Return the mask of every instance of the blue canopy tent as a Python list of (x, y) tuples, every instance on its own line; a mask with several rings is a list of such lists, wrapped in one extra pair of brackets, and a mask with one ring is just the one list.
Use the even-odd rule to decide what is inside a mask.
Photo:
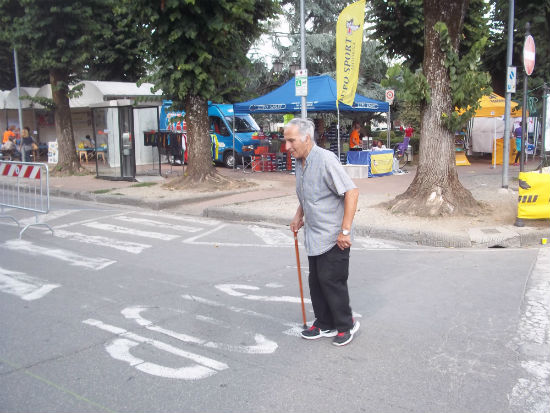
[[(301, 111), (301, 98), (295, 95), (295, 79), (293, 78), (278, 88), (260, 97), (245, 102), (234, 104), (234, 109), (236, 113), (293, 113)], [(307, 108), (307, 112), (337, 112), (336, 101), (337, 90), (336, 81), (326, 74), (321, 76), (312, 76), (308, 77), (308, 85)], [(339, 105), (339, 111), (344, 112), (388, 112), (389, 108), (388, 103), (370, 99), (356, 93), (353, 105), (349, 106), (341, 103)]]
[[(337, 91), (336, 81), (331, 77), (327, 75), (321, 76), (308, 76), (308, 95), (306, 99), (307, 112), (338, 112), (338, 153), (340, 149), (339, 120), (339, 112), (389, 112), (389, 104), (387, 103), (368, 98), (356, 93), (352, 107), (341, 103), (336, 107)], [(270, 92), (265, 95), (245, 102), (234, 104), (234, 109), (235, 113), (248, 113), (252, 114), (259, 113), (265, 114), (274, 113), (292, 113), (301, 112), (301, 97), (295, 95), (295, 79), (292, 78), (280, 87)]]

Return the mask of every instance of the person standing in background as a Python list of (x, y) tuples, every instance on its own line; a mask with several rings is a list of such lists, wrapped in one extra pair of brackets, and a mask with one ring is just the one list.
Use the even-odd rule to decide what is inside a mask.
[(3, 144), (9, 141), (10, 139), (10, 137), (15, 138), (15, 134), (14, 131), (15, 127), (16, 126), (12, 125), (8, 128), (6, 128), (6, 130), (3, 135), (3, 139), (2, 142)]
[(514, 166), (518, 166), (518, 160), (521, 159), (522, 151), (521, 143), (522, 135), (522, 128), (520, 123), (514, 131), (515, 138), (516, 142), (516, 151), (517, 151), (514, 162)]
[(350, 134), (350, 139), (349, 144), (351, 152), (352, 151), (361, 151), (362, 149), (362, 142), (360, 138), (360, 126), (359, 122), (355, 121), (354, 121), (352, 125), (352, 130)]
[(31, 160), (32, 145), (34, 142), (30, 135), (30, 131), (29, 127), (22, 128), (21, 135), (20, 150), (22, 154), (22, 158), (23, 162), (30, 162)]

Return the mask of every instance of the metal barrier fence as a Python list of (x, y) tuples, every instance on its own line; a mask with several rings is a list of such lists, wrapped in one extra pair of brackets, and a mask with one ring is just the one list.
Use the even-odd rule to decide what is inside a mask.
[(39, 222), (39, 214), (47, 214), (50, 208), (49, 189), (49, 174), (48, 165), (44, 163), (16, 162), (11, 161), (0, 161), (0, 218), (7, 218), (13, 220), (21, 230), (21, 225), (15, 217), (4, 214), (4, 208), (10, 208), (30, 211), (35, 213), (35, 222), (28, 224), (20, 231), (19, 238), (21, 238), (23, 233), (31, 226), (46, 226), (53, 234), (53, 230), (48, 224)]

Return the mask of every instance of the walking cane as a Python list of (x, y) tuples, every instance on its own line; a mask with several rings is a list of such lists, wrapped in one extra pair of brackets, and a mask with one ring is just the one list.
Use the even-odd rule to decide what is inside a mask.
[(295, 250), (296, 254), (297, 265), (299, 284), (301, 300), (301, 304), (303, 321), (303, 329), (307, 329), (304, 300), (302, 283), (301, 270), (301, 266), (300, 262), (298, 244), (297, 231), (294, 231)]

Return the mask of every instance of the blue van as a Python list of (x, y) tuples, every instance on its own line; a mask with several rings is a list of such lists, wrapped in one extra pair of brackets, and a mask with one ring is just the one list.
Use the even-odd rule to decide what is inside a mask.
[[(234, 114), (233, 105), (227, 104), (216, 104), (208, 101), (208, 111), (210, 130), (213, 143), (213, 160), (231, 168), (236, 164), (242, 163), (242, 158), (243, 154), (247, 156), (253, 155), (255, 148), (259, 145), (260, 129), (254, 119), (248, 114)], [(183, 112), (175, 112), (168, 110), (172, 103), (171, 101), (164, 101), (160, 113), (160, 128), (164, 130), (169, 129), (169, 119), (176, 116), (178, 120), (176, 128), (179, 131), (185, 132), (186, 126), (182, 118), (186, 114)]]

